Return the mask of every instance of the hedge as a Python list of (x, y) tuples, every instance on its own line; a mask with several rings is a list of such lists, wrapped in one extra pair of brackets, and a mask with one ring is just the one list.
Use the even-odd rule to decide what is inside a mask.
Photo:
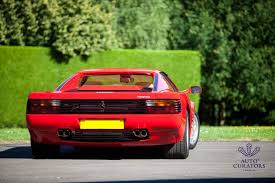
[[(0, 82), (0, 127), (25, 127), (25, 116), (27, 97), (30, 92), (35, 91), (46, 91), (53, 90), (64, 80), (79, 70), (93, 68), (153, 68), (165, 71), (172, 79), (176, 84), (182, 90), (192, 85), (196, 85), (200, 84), (201, 75), (200, 70), (201, 65), (199, 52), (193, 51), (167, 51), (133, 50), (116, 50), (100, 52), (84, 60), (78, 57), (73, 58), (67, 62), (59, 62), (51, 57), (52, 53), (49, 48), (41, 47), (22, 47), (0, 46), (0, 73), (1, 77)], [(197, 108), (199, 104), (199, 96), (190, 96), (196, 103)]]

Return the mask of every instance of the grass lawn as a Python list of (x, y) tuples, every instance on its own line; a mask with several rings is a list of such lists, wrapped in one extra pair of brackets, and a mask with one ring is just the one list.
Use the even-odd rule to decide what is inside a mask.
[(215, 140), (222, 141), (244, 140), (253, 141), (275, 141), (275, 126), (267, 126), (263, 127), (251, 126), (234, 126), (218, 127), (206, 126), (202, 126), (200, 132), (200, 140), (207, 141)]
[[(275, 141), (275, 128), (274, 126), (262, 127), (248, 127), (244, 126), (228, 127), (220, 127), (202, 126), (200, 132), (200, 140), (203, 141), (236, 141), (234, 140), (241, 141)], [(0, 130), (0, 144), (15, 143), (28, 143), (29, 141), (29, 134), (27, 129), (25, 128), (3, 128), (1, 129)]]
[(27, 129), (25, 128), (0, 128), (0, 144), (13, 143), (24, 143), (29, 142), (29, 133)]

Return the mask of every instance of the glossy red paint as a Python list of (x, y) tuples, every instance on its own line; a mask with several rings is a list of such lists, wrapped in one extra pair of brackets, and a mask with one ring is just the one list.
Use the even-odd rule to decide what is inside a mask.
[[(41, 142), (48, 144), (64, 144), (78, 146), (147, 146), (169, 144), (178, 142), (182, 138), (182, 134), (181, 132), (185, 122), (182, 116), (177, 114), (170, 115), (158, 114), (135, 115), (129, 114), (106, 115), (72, 114), (67, 115), (57, 114), (48, 115), (40, 114), (28, 114), (27, 116), (28, 126), (30, 130), (30, 134), (36, 141)], [(145, 140), (125, 142), (114, 142), (110, 143), (106, 142), (80, 142), (65, 140), (61, 140), (57, 135), (57, 129), (62, 128), (67, 128), (73, 131), (75, 130), (79, 130), (79, 123), (80, 119), (125, 119), (125, 130), (144, 129), (149, 130), (150, 138)], [(114, 131), (123, 131), (121, 130), (111, 130)]]
[[(49, 144), (63, 144), (77, 146), (114, 147), (129, 146), (150, 146), (172, 144), (179, 142), (183, 137), (186, 120), (186, 112), (189, 111), (189, 127), (191, 128), (195, 110), (194, 103), (189, 100), (187, 93), (178, 91), (174, 83), (165, 79), (167, 76), (160, 71), (148, 69), (93, 69), (80, 71), (61, 84), (54, 92), (33, 92), (28, 96), (29, 101), (34, 100), (48, 99), (53, 100), (79, 100), (83, 101), (92, 100), (122, 100), (145, 100), (179, 100), (181, 105), (181, 112), (173, 114), (92, 114), (88, 113), (80, 114), (32, 114), (27, 112), (26, 116), (27, 124), (32, 140), (38, 143)], [(118, 132), (132, 131), (138, 129), (147, 129), (149, 134), (148, 138), (144, 139), (129, 141), (104, 142), (92, 141), (77, 141), (68, 139), (64, 140), (57, 135), (58, 129), (68, 129), (74, 132), (80, 130), (80, 119), (122, 119), (126, 122), (123, 130), (88, 130), (91, 131)], [(97, 75), (99, 74), (137, 74), (150, 75), (154, 77), (154, 88), (149, 92), (135, 91), (143, 87), (137, 86), (79, 86), (80, 79), (88, 75)], [(76, 91), (71, 92), (72, 88)], [(124, 90), (123, 92), (119, 90)]]
[(88, 86), (83, 86), (78, 88), (79, 91), (104, 91), (108, 90), (108, 91), (112, 90), (113, 91), (119, 91), (123, 90), (130, 91), (135, 91), (140, 90), (144, 87), (140, 86), (102, 86), (98, 85), (90, 86), (86, 85)]

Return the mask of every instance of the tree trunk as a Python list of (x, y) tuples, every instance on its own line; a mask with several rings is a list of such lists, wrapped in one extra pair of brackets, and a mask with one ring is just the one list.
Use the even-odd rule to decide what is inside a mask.
[(220, 106), (219, 109), (219, 120), (220, 126), (224, 126), (225, 122), (225, 109), (226, 105), (225, 102), (223, 102), (218, 106)]

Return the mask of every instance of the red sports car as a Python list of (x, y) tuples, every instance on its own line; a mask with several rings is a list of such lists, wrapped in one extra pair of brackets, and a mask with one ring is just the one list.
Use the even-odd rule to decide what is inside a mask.
[(180, 91), (164, 72), (158, 70), (142, 69), (93, 69), (79, 71), (61, 84), (52, 92), (31, 92), (28, 98), (26, 119), (31, 139), (31, 145), (33, 158), (44, 158), (46, 155), (59, 153), (59, 149), (60, 145), (69, 145), (79, 147), (160, 147), (168, 158), (187, 158), (189, 154), (189, 149), (193, 149), (196, 145), (199, 137), (199, 129), (200, 125), (198, 116), (195, 110), (194, 102), (189, 100), (188, 94), (193, 93), (201, 93), (201, 88), (198, 86), (193, 86), (184, 91)]

